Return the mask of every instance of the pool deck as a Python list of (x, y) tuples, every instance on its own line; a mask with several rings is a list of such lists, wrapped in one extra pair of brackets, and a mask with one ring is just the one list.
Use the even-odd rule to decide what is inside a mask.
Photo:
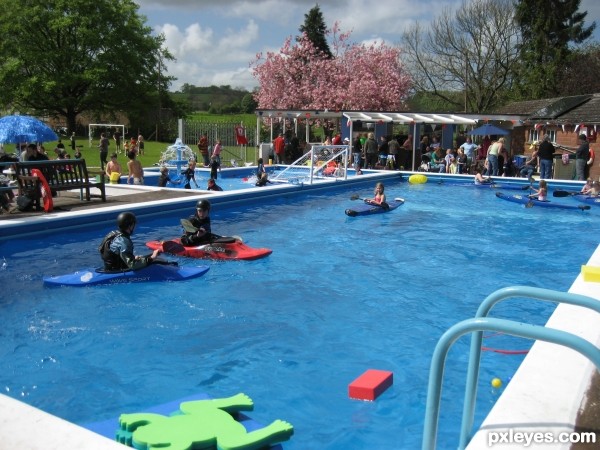
[[(591, 385), (595, 367), (591, 362), (575, 351), (556, 345), (537, 341), (507, 386), (467, 448), (471, 450), (489, 448), (490, 433), (543, 432), (558, 437), (558, 433), (574, 431), (587, 409), (599, 413), (591, 407), (598, 406), (591, 399), (596, 391), (600, 391), (600, 381)], [(24, 235), (23, 224), (34, 225), (34, 233), (49, 227), (47, 223), (67, 220), (77, 224), (88, 223), (92, 210), (97, 220), (98, 215), (105, 215), (113, 220), (117, 212), (127, 209), (142, 211), (149, 206), (176, 209), (186, 208), (198, 198), (205, 198), (208, 194), (218, 202), (243, 201), (244, 195), (252, 195), (252, 190), (243, 195), (233, 193), (211, 193), (206, 191), (107, 185), (107, 203), (95, 199), (90, 202), (80, 200), (78, 193), (63, 193), (54, 199), (57, 209), (54, 213), (32, 212), (0, 215), (0, 239), (13, 235)], [(49, 414), (0, 393), (0, 421), (2, 448), (55, 449), (118, 449), (124, 446), (81, 427)], [(596, 346), (600, 345), (600, 315), (583, 308), (564, 304), (558, 306), (546, 326), (568, 331), (582, 337)], [(587, 282), (579, 274), (568, 292), (585, 295), (600, 300), (600, 284)], [(528, 449), (570, 449), (572, 444), (556, 442), (538, 444), (532, 443)], [(289, 191), (288, 186), (267, 188), (257, 188), (262, 196), (279, 196)], [(358, 187), (366, 183), (370, 186), (380, 177), (366, 176), (354, 181)], [(511, 449), (524, 447), (510, 442), (497, 442), (493, 449)], [(600, 266), (600, 249), (597, 249), (586, 264)], [(588, 420), (585, 426), (598, 432), (600, 421), (592, 419), (593, 427)], [(599, 448), (590, 446), (577, 448)]]

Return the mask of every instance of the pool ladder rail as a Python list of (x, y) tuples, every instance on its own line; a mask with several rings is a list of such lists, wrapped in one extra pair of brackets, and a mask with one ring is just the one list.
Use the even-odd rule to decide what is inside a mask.
[(436, 446), (444, 366), (447, 353), (454, 342), (465, 334), (472, 332), (463, 411), (458, 450), (464, 450), (472, 437), (477, 389), (484, 331), (502, 332), (511, 335), (558, 344), (572, 349), (582, 354), (595, 364), (596, 368), (600, 371), (600, 349), (586, 340), (569, 332), (510, 320), (487, 317), (492, 307), (496, 304), (509, 298), (519, 297), (585, 307), (600, 313), (600, 302), (590, 297), (545, 289), (523, 286), (513, 286), (498, 290), (488, 296), (481, 304), (474, 318), (459, 322), (444, 333), (436, 345), (432, 358), (428, 387), (422, 450), (435, 450)]

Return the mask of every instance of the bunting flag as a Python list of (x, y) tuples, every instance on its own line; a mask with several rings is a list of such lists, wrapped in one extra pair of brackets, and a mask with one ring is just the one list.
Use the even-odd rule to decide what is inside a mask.
[(241, 126), (235, 126), (235, 133), (236, 137), (237, 145), (247, 145), (248, 141), (245, 135), (245, 128)]
[(565, 128), (565, 124), (563, 124), (561, 125), (563, 134), (566, 133)]
[(543, 126), (543, 124), (542, 123), (538, 123), (536, 124), (535, 125), (535, 130), (540, 130)]
[(578, 123), (576, 126), (575, 124), (574, 133), (577, 133), (578, 130), (580, 125)]

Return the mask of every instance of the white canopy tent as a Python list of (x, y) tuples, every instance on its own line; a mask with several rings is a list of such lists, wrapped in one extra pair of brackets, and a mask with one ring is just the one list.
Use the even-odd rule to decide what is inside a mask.
[[(408, 124), (412, 126), (412, 134), (415, 138), (418, 135), (416, 127), (421, 123), (449, 125), (477, 125), (477, 120), (472, 118), (450, 114), (400, 112), (399, 112), (344, 112), (343, 116), (348, 119), (351, 137), (353, 134), (353, 124), (356, 120), (365, 123), (376, 123), (387, 122), (399, 124)], [(412, 168), (416, 167), (415, 160), (417, 152), (416, 151), (418, 143), (416, 138), (413, 140), (412, 159)]]
[[(284, 134), (286, 120), (293, 123), (294, 131), (298, 135), (298, 119), (334, 119), (340, 120), (346, 119), (350, 131), (349, 136), (353, 135), (352, 127), (354, 122), (359, 121), (363, 123), (382, 123), (407, 124), (412, 127), (411, 134), (417, 136), (417, 127), (421, 124), (464, 125), (470, 125), (475, 126), (481, 118), (476, 115), (462, 115), (443, 113), (399, 112), (342, 111), (314, 110), (256, 110), (257, 126), (256, 135), (260, 137), (260, 121), (264, 119), (270, 119), (271, 130), (270, 143), (273, 139), (273, 121), (282, 121)], [(418, 143), (417, 139), (413, 139), (413, 167), (415, 167), (416, 148)], [(306, 120), (306, 136), (309, 135), (309, 120)]]

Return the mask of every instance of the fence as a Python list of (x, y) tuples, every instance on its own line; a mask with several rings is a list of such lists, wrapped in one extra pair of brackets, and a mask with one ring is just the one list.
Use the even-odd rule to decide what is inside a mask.
[(193, 121), (184, 121), (183, 128), (183, 143), (187, 145), (197, 153), (197, 143), (200, 136), (206, 134), (208, 138), (210, 149), (214, 145), (217, 139), (220, 139), (223, 147), (221, 158), (223, 162), (229, 162), (232, 166), (239, 165), (248, 162), (256, 163), (256, 130), (246, 126), (245, 133), (248, 141), (248, 145), (238, 145), (237, 143), (235, 127), (241, 124), (238, 122), (212, 122), (212, 123)]

